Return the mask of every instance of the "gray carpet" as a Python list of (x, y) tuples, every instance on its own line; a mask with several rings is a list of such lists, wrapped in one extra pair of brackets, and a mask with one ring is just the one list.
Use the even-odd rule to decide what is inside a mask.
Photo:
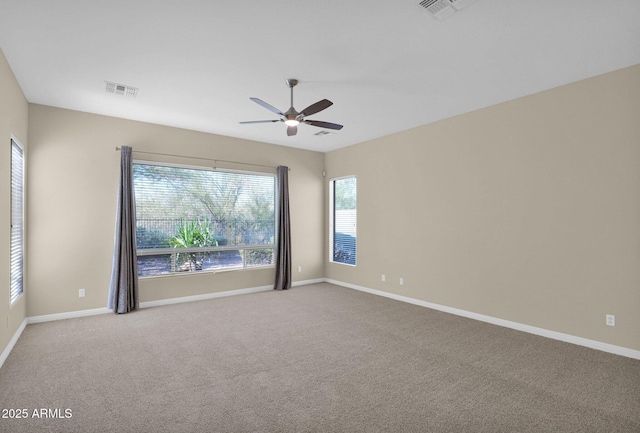
[[(317, 284), (280, 292), (269, 292), (145, 309), (125, 315), (106, 315), (29, 325), (0, 371), (0, 409), (27, 409), (28, 419), (0, 419), (1, 432), (394, 432), (554, 432), (640, 432), (640, 361), (539, 337), (327, 284)], [(33, 417), (43, 409), (49, 418)]]

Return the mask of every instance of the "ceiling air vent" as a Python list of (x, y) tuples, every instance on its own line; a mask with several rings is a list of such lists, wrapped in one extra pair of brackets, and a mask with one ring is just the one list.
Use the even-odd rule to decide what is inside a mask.
[(419, 3), (424, 9), (434, 17), (441, 20), (447, 17), (456, 12), (449, 0), (424, 0)]
[(438, 20), (442, 20), (465, 7), (474, 2), (476, 0), (423, 0), (418, 4), (423, 8), (432, 16)]
[(118, 95), (126, 96), (135, 98), (137, 96), (138, 88), (112, 82), (105, 82), (106, 84), (105, 91), (108, 93), (112, 93)]

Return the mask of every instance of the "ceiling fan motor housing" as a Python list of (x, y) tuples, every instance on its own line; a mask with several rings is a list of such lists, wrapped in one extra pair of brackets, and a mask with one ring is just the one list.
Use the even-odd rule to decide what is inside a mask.
[(283, 113), (285, 118), (285, 120), (296, 120), (299, 114), (293, 107), (290, 107), (287, 111)]

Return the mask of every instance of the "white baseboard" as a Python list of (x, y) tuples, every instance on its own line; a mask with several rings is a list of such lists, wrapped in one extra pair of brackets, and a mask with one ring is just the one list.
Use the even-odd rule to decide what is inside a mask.
[(445, 306), (424, 301), (387, 292), (364, 287), (330, 279), (324, 279), (325, 282), (361, 291), (420, 306), (480, 321), (557, 340), (590, 348), (610, 353), (640, 360), (640, 351), (584, 338), (549, 330), (493, 317)]
[(60, 320), (83, 317), (102, 314), (110, 313), (113, 311), (105, 307), (96, 309), (82, 310), (69, 312), (44, 315), (27, 317), (26, 319), (28, 324), (40, 323), (45, 322)]
[(295, 282), (292, 283), (292, 287), (315, 284), (319, 283), (323, 283), (327, 281), (325, 278), (321, 278), (317, 279), (307, 280)]
[[(240, 289), (236, 289), (227, 291), (175, 298), (165, 299), (163, 300), (140, 302), (140, 308), (145, 308), (168, 305), (172, 304), (188, 302), (218, 298), (239, 295), (262, 292), (273, 290), (273, 285), (269, 285), (267, 286), (261, 286), (252, 288)], [(307, 280), (292, 283), (292, 287), (300, 286), (324, 282), (326, 280), (322, 278), (321, 279)]]
[(196, 301), (218, 298), (253, 293), (268, 291), (273, 289), (273, 285), (263, 286), (251, 288), (231, 290), (227, 291), (210, 293), (199, 295), (190, 296), (143, 302), (140, 303), (140, 309), (145, 308), (168, 305)]
[(12, 338), (9, 343), (0, 355), (0, 369), (8, 357), (10, 353), (20, 337), (27, 325), (27, 319), (25, 319), (20, 326)]

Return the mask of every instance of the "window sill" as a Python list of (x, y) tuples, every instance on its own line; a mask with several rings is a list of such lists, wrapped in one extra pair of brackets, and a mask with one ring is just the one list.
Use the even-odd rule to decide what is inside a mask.
[(233, 268), (227, 268), (211, 270), (207, 270), (189, 271), (168, 273), (164, 274), (152, 275), (139, 276), (138, 279), (142, 280), (163, 278), (180, 277), (190, 275), (216, 274), (220, 273), (237, 272), (268, 269), (275, 269), (275, 265), (266, 265), (262, 266), (243, 267)]

